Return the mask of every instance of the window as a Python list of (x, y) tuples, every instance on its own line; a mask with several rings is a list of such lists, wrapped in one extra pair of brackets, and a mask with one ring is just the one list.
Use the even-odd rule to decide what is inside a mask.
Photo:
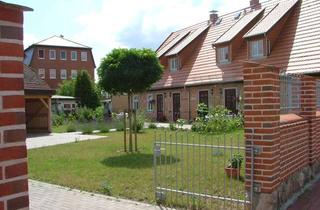
[(207, 105), (208, 106), (209, 106), (208, 97), (208, 91), (199, 91), (199, 103), (203, 103)]
[(139, 108), (139, 96), (135, 95), (134, 97), (133, 95), (133, 108), (134, 110), (138, 110)]
[(153, 97), (153, 95), (151, 94), (147, 96), (147, 111), (153, 111), (154, 102)]
[(66, 51), (60, 51), (60, 60), (67, 60), (67, 56)]
[(67, 79), (67, 73), (66, 69), (61, 69), (60, 74), (60, 78), (64, 80)]
[(71, 109), (71, 104), (64, 104), (64, 109)]
[(71, 77), (72, 79), (76, 79), (77, 77), (77, 70), (71, 70)]
[(56, 69), (50, 69), (50, 79), (56, 79)]
[(45, 79), (45, 69), (38, 69), (38, 75), (41, 79)]
[(228, 63), (230, 61), (229, 56), (229, 47), (227, 46), (228, 47), (223, 47), (217, 48), (218, 60), (219, 63)]
[(81, 52), (81, 61), (87, 61), (87, 52)]
[(170, 58), (169, 61), (169, 67), (170, 71), (174, 72), (178, 70), (180, 67), (180, 61), (178, 57), (174, 57), (176, 58)]
[(71, 51), (71, 60), (73, 60), (73, 61), (77, 60), (77, 51)]
[(56, 50), (49, 50), (49, 59), (51, 60), (55, 60), (56, 58)]
[(264, 43), (263, 39), (259, 39), (261, 40), (250, 41), (250, 58), (260, 58), (264, 56)]
[(38, 58), (40, 59), (44, 59), (45, 57), (44, 49), (39, 49), (38, 52)]

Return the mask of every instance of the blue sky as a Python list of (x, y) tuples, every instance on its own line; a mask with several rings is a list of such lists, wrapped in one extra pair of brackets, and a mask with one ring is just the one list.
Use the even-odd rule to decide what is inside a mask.
[(97, 66), (99, 66), (101, 58), (105, 56), (112, 49), (117, 47), (140, 48), (142, 47), (156, 49), (171, 32), (182, 28), (208, 19), (210, 10), (215, 9), (221, 14), (239, 9), (249, 5), (249, 0), (53, 0), (4, 0), (7, 2), (20, 4), (31, 7), (34, 11), (25, 13), (25, 28), (24, 34), (25, 48), (31, 44), (54, 35), (58, 35), (62, 34), (67, 38), (91, 47), (93, 48), (93, 52)]

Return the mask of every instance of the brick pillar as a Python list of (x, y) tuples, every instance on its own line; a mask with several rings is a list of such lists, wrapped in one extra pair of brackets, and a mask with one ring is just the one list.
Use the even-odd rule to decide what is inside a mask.
[[(253, 203), (254, 209), (261, 209), (265, 210), (270, 209), (275, 209), (277, 205), (277, 196), (276, 189), (279, 183), (280, 161), (280, 104), (280, 92), (279, 69), (275, 67), (248, 62), (244, 64), (243, 74), (244, 78), (244, 106), (245, 128), (245, 137), (247, 147), (256, 147), (261, 152), (255, 155), (254, 164), (254, 186), (255, 191), (253, 199)], [(249, 156), (247, 159), (246, 177), (251, 179), (251, 160)], [(246, 183), (247, 189), (252, 187), (249, 179)]]
[(24, 93), (23, 76), (24, 78), (22, 61), (24, 56), (23, 45), (23, 10), (29, 9), (15, 5), (11, 5), (0, 1), (0, 91), (0, 210), (23, 209), (28, 209), (29, 204), (28, 191), (27, 162), (27, 154), (25, 141), (26, 137)]
[(317, 109), (316, 102), (316, 78), (309, 76), (304, 76), (301, 80), (301, 110), (300, 115), (309, 121), (309, 161), (310, 165), (314, 165), (317, 159), (317, 134), (316, 113)]

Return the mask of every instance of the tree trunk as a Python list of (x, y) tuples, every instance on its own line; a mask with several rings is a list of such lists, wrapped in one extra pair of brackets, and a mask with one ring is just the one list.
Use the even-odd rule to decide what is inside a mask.
[(131, 97), (131, 93), (128, 93), (128, 107), (129, 123), (129, 152), (132, 152), (133, 151), (132, 138), (132, 111), (131, 106), (132, 108), (131, 103), (132, 105), (131, 101), (132, 103)]
[(123, 122), (124, 126), (124, 152), (127, 152), (126, 137), (126, 110), (124, 110)]
[(134, 133), (135, 147), (135, 151), (137, 152), (138, 151), (137, 140), (137, 119), (136, 118), (137, 110), (134, 110), (134, 117), (133, 115), (134, 121)]

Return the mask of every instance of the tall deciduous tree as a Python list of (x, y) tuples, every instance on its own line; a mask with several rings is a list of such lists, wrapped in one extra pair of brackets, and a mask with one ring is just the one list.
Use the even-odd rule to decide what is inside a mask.
[(80, 101), (80, 105), (83, 106), (93, 109), (96, 109), (100, 104), (99, 96), (98, 96), (95, 85), (91, 79), (90, 78), (89, 74), (85, 71), (81, 71), (78, 75), (76, 80), (75, 83), (75, 96), (79, 98)]
[(132, 152), (132, 137), (131, 114), (131, 107), (132, 95), (136, 93), (140, 93), (145, 91), (151, 87), (151, 85), (158, 81), (160, 79), (163, 72), (163, 68), (160, 63), (155, 52), (149, 49), (115, 49), (104, 58), (103, 58), (99, 68), (98, 69), (99, 82), (106, 92), (113, 94), (113, 95), (126, 93), (128, 96), (128, 102), (129, 124), (130, 131), (129, 140), (129, 151)]
[(63, 81), (60, 85), (59, 83), (59, 86), (57, 90), (57, 95), (68, 96), (73, 96), (74, 98), (75, 94), (75, 80), (67, 80)]

